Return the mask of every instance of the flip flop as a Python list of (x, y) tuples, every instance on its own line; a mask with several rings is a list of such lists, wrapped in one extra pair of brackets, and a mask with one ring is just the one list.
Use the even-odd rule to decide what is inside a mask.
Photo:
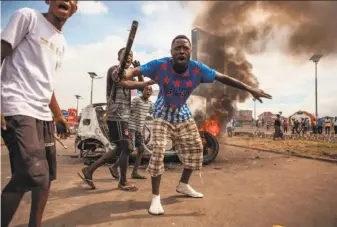
[(118, 184), (118, 188), (123, 191), (134, 192), (138, 191), (138, 188), (136, 186), (127, 184), (128, 185), (124, 185)]
[(137, 174), (133, 174), (131, 175), (132, 179), (147, 179), (147, 177)]
[(88, 185), (92, 190), (96, 189), (96, 187), (91, 179), (86, 178), (84, 173), (83, 172), (82, 170), (83, 177), (80, 172), (79, 174), (78, 172), (78, 176), (82, 179), (84, 183)]
[(113, 168), (109, 167), (110, 174), (111, 174), (113, 178), (118, 179), (119, 179), (119, 175), (118, 170)]

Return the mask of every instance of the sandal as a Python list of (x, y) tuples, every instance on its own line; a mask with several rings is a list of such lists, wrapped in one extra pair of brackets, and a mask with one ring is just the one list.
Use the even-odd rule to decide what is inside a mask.
[(110, 167), (109, 166), (109, 170), (112, 177), (116, 179), (119, 179), (119, 174), (118, 169)]
[(80, 173), (78, 173), (78, 176), (82, 179), (84, 183), (88, 185), (90, 187), (91, 187), (92, 190), (96, 189), (96, 187), (93, 182), (92, 179), (90, 179), (86, 176), (84, 168), (82, 170), (82, 174)]
[(123, 191), (134, 192), (138, 191), (138, 188), (132, 184), (125, 183), (127, 184), (125, 185), (123, 185), (119, 183), (118, 186), (119, 189)]
[(133, 174), (131, 175), (132, 179), (146, 179), (148, 178), (137, 173), (135, 174)]

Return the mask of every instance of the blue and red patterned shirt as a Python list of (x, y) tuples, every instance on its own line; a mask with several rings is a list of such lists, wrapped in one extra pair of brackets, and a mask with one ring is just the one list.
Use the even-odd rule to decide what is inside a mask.
[(180, 75), (173, 70), (171, 57), (167, 57), (160, 59), (151, 61), (146, 64), (139, 67), (143, 75), (157, 82), (160, 89), (158, 96), (153, 108), (153, 116), (156, 118), (161, 118), (170, 122), (175, 123), (181, 122), (190, 119), (192, 115), (186, 103), (187, 100), (197, 86), (201, 83), (211, 83), (214, 81), (216, 72), (204, 64), (203, 63), (191, 60), (189, 61), (187, 70)]

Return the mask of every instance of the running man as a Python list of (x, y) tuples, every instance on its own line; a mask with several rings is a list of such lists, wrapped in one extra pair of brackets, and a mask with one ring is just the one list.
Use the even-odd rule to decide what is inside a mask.
[[(265, 93), (261, 89), (252, 88), (241, 82), (235, 79), (215, 71), (202, 63), (196, 61), (190, 60), (191, 50), (191, 42), (185, 35), (179, 35), (172, 40), (171, 47), (171, 57), (166, 57), (158, 60), (154, 60), (142, 66), (132, 69), (126, 71), (126, 79), (131, 79), (134, 77), (142, 75), (156, 81), (160, 88), (160, 92), (154, 105), (153, 140), (153, 152), (147, 170), (150, 174), (152, 178), (152, 201), (149, 209), (149, 213), (155, 215), (163, 214), (164, 210), (161, 204), (160, 196), (159, 192), (161, 177), (164, 171), (164, 153), (168, 138), (171, 138), (175, 146), (179, 152), (179, 158), (185, 167), (178, 185), (176, 191), (191, 197), (198, 198), (202, 198), (203, 194), (195, 191), (189, 184), (189, 180), (193, 170), (198, 170), (202, 168), (203, 152), (203, 147), (197, 126), (186, 103), (188, 98), (196, 87), (201, 83), (211, 83), (215, 80), (227, 85), (250, 92), (254, 98), (262, 102), (260, 98), (271, 98), (271, 96)], [(114, 78), (118, 79), (116, 70), (114, 73)]]
[(52, 113), (56, 122), (61, 123), (69, 130), (69, 126), (63, 117), (53, 91), (56, 72), (60, 66), (66, 47), (66, 42), (62, 33), (62, 29), (67, 20), (77, 11), (77, 1), (46, 1), (49, 6), (48, 13), (41, 13), (29, 8), (22, 8), (13, 14), (6, 28), (2, 31), (1, 44), (1, 65), (4, 59), (1, 77), (1, 114), (2, 136), (9, 151), (12, 173), (11, 179), (2, 191), (1, 200), (1, 226), (5, 227), (9, 225), (25, 193), (32, 190), (32, 197), (30, 218), (28, 226), (33, 227), (41, 226), (43, 213), (48, 199), (51, 183), (56, 177), (56, 153)]
[[(131, 89), (142, 89), (147, 86), (151, 85), (155, 83), (153, 80), (145, 81), (139, 81), (123, 80), (118, 82), (113, 80), (112, 74), (118, 67), (117, 65), (110, 67), (107, 73), (107, 102), (110, 102), (108, 106), (108, 119), (107, 123), (109, 130), (109, 141), (116, 144), (116, 149), (107, 152), (95, 162), (90, 165), (90, 166), (82, 168), (82, 171), (78, 174), (86, 184), (90, 186), (93, 189), (97, 189), (93, 182), (92, 177), (94, 173), (98, 168), (111, 161), (113, 157), (120, 154), (119, 160), (120, 172), (120, 177), (118, 187), (121, 190), (134, 192), (138, 190), (136, 186), (127, 182), (126, 175), (129, 161), (129, 157), (133, 149), (132, 142), (130, 138), (128, 128), (129, 128), (128, 121), (130, 116), (131, 98)], [(115, 102), (109, 98), (114, 83), (116, 83), (116, 97)], [(125, 68), (128, 69), (133, 62), (133, 53), (130, 52)], [(121, 48), (118, 53), (118, 61), (121, 61), (124, 55), (125, 48)]]

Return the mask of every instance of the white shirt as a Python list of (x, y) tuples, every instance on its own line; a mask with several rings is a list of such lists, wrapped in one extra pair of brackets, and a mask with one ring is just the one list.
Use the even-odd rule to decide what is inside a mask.
[(54, 77), (58, 68), (59, 68), (66, 48), (66, 42), (63, 34), (59, 31), (39, 12), (29, 8), (23, 8), (14, 13), (5, 29), (3, 30), (1, 39), (11, 44), (13, 51), (11, 56), (6, 57), (2, 67), (1, 76), (1, 110), (5, 116), (22, 115), (33, 117), (40, 120), (48, 121), (52, 121), (52, 115), (49, 106), (54, 88)]

